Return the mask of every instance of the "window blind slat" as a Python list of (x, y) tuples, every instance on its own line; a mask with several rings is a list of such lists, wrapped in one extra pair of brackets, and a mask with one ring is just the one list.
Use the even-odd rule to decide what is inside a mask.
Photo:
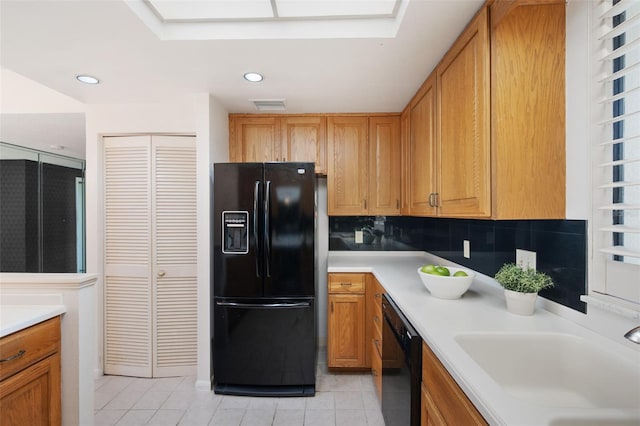
[(640, 113), (640, 110), (636, 110), (628, 113), (609, 118), (609, 119), (600, 122), (599, 125), (613, 124), (616, 123), (623, 121)]
[(601, 210), (636, 210), (640, 209), (640, 204), (631, 204), (619, 203), (615, 203), (613, 204), (603, 205), (598, 208)]
[(605, 189), (606, 188), (622, 188), (627, 187), (636, 186), (640, 185), (640, 181), (617, 181), (615, 182), (611, 182), (600, 185), (599, 188)]
[(631, 136), (614, 139), (608, 140), (600, 143), (599, 146), (603, 146), (621, 143), (629, 141), (640, 141), (640, 135), (634, 135), (636, 136)]
[(598, 81), (600, 83), (605, 83), (610, 82), (617, 79), (625, 76), (631, 73), (639, 67), (640, 67), (640, 61), (639, 61), (620, 70), (616, 72), (604, 74)]
[(618, 160), (605, 163), (598, 164), (597, 168), (598, 167), (608, 167), (617, 166), (634, 163), (639, 162), (640, 162), (640, 158), (631, 158), (633, 159)]
[(599, 60), (604, 61), (608, 61), (622, 56), (628, 53), (640, 45), (640, 39), (636, 39), (629, 43), (619, 48), (612, 51), (608, 50), (610, 52), (604, 56)]
[(610, 225), (612, 226), (608, 226), (600, 228), (598, 230), (603, 232), (620, 233), (640, 233), (640, 228), (628, 226), (626, 225)]
[(604, 20), (612, 17), (618, 15), (627, 9), (631, 3), (636, 0), (623, 0), (614, 5), (609, 2), (602, 2), (604, 8), (599, 16), (599, 20)]
[(640, 258), (640, 252), (633, 251), (626, 248), (622, 246), (609, 246), (611, 247), (606, 247), (599, 250), (601, 253), (605, 253), (614, 255), (619, 256), (627, 256), (636, 258)]
[(632, 29), (637, 25), (640, 24), (640, 14), (636, 13), (635, 15), (629, 17), (621, 24), (614, 27), (609, 31), (602, 35), (598, 40), (608, 40), (618, 36)]

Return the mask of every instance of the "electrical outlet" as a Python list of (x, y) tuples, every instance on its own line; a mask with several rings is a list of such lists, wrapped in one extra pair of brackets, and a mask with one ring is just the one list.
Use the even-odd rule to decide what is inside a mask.
[(518, 249), (516, 249), (516, 264), (524, 269), (536, 269), (536, 252)]
[(470, 241), (468, 240), (463, 240), (463, 257), (469, 259), (470, 257)]
[(355, 231), (355, 243), (358, 244), (362, 244), (363, 242), (363, 231), (359, 230), (361, 231)]

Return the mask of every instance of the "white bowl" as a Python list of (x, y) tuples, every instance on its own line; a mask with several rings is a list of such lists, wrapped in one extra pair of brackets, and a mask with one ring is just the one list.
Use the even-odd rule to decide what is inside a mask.
[[(424, 273), (419, 267), (417, 271), (423, 283), (428, 290), (434, 297), (444, 299), (458, 299), (468, 290), (475, 276), (475, 272), (463, 268), (449, 267), (447, 266), (452, 276), (443, 276)], [(453, 276), (456, 271), (464, 271), (468, 276)]]

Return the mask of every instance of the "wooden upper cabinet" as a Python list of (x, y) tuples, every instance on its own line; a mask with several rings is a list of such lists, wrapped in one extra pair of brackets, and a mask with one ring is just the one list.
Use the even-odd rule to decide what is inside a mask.
[(400, 215), (401, 184), (400, 179), (401, 154), (400, 133), (400, 116), (388, 116), (384, 117), (369, 117), (369, 158), (368, 215)]
[(280, 134), (279, 119), (275, 117), (236, 117), (230, 116), (229, 122), (230, 142), (230, 150), (229, 154), (231, 162), (256, 162), (281, 161), (280, 146)]
[(409, 206), (410, 214), (416, 216), (435, 216), (438, 212), (435, 203), (437, 161), (436, 157), (436, 102), (435, 74), (432, 74), (425, 82), (417, 94), (409, 105), (410, 111), (410, 128), (408, 153), (409, 163)]
[(282, 139), (281, 150), (282, 161), (311, 162), (315, 162), (315, 170), (316, 174), (327, 174), (326, 159), (326, 117), (316, 116), (284, 116), (280, 118), (281, 128), (280, 134)]
[(490, 113), (490, 57), (487, 8), (482, 8), (453, 45), (436, 69), (437, 79), (437, 128), (439, 174), (438, 183), (438, 206), (440, 216), (457, 217), (491, 217), (491, 186)]
[(291, 115), (265, 116), (234, 114), (229, 114), (229, 157), (231, 162), (277, 162), (281, 161), (304, 162), (315, 162), (315, 174), (327, 174), (326, 159), (326, 117), (318, 115)]
[(401, 150), (401, 164), (400, 168), (401, 190), (401, 205), (400, 214), (408, 216), (411, 214), (410, 207), (411, 181), (411, 173), (410, 169), (411, 161), (410, 151), (411, 113), (410, 105), (407, 105), (400, 116), (400, 128)]
[[(497, 219), (541, 219), (564, 218), (566, 201), (565, 168), (565, 3), (555, 4), (519, 5), (500, 17), (499, 25), (494, 26), (491, 36), (491, 62), (492, 112), (491, 116), (493, 168), (493, 217)], [(496, 3), (491, 7), (492, 21)]]
[(357, 116), (329, 116), (327, 120), (327, 169), (328, 215), (359, 215), (367, 210), (368, 177), (368, 118)]

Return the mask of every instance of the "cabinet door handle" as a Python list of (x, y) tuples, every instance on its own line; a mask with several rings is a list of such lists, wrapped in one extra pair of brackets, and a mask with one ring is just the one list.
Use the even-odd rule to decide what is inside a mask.
[(2, 359), (0, 359), (0, 363), (8, 362), (13, 360), (21, 358), (26, 352), (25, 350), (20, 350), (19, 352), (9, 357)]
[(364, 201), (364, 208), (366, 211), (367, 207), (367, 201), (366, 199), (362, 200)]
[(350, 282), (341, 282), (340, 285), (345, 287), (352, 286), (352, 283)]
[(334, 303), (332, 300), (331, 305), (331, 313), (335, 312), (334, 311)]
[(396, 208), (399, 209), (400, 207), (400, 202), (397, 198), (396, 203)]
[(379, 317), (377, 315), (375, 316), (374, 317), (374, 321), (375, 323), (379, 323), (380, 321)]
[(374, 296), (374, 298), (378, 299), (381, 298), (381, 293), (375, 293)]

